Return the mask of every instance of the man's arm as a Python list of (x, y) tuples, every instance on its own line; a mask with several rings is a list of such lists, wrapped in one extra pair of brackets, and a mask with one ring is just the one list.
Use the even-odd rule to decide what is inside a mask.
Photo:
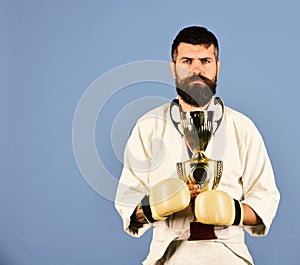
[[(131, 222), (129, 228), (133, 233), (137, 233), (137, 230), (142, 227), (145, 223), (148, 223), (146, 217), (143, 212), (141, 205), (139, 204), (136, 208), (131, 217)], [(249, 205), (245, 204), (242, 203), (243, 211), (244, 212), (243, 219), (243, 225), (257, 225), (262, 223), (261, 219)], [(188, 185), (190, 189), (191, 197), (193, 198), (199, 191), (197, 185)], [(195, 189), (191, 188), (195, 186)]]
[[(243, 211), (243, 220), (242, 224), (245, 225), (257, 225), (262, 223), (262, 221), (261, 219), (249, 205), (242, 203)], [(196, 198), (200, 193), (200, 190), (198, 185), (196, 184), (188, 184), (189, 189), (190, 193), (192, 199)]]
[(261, 219), (249, 205), (245, 204), (242, 203), (243, 210), (244, 212), (243, 225), (257, 225), (262, 223), (262, 221)]
[(135, 209), (135, 210), (131, 216), (130, 221), (129, 229), (133, 234), (137, 234), (138, 233), (138, 229), (142, 227), (144, 224), (148, 223), (148, 222), (145, 215), (144, 215), (143, 211), (141, 207), (141, 204), (139, 204)]
[(142, 227), (146, 223), (152, 223), (159, 220), (164, 220), (170, 215), (176, 212), (183, 210), (189, 206), (190, 200), (190, 195), (189, 190), (185, 183), (182, 180), (174, 178), (168, 178), (160, 181), (153, 186), (150, 191), (150, 195), (145, 195), (141, 202), (135, 209), (134, 213), (131, 215), (129, 228), (132, 233), (137, 233), (138, 229)]

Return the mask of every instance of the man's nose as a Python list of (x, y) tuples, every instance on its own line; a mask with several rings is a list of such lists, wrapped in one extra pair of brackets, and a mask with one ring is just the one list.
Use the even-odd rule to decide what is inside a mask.
[(203, 73), (202, 64), (199, 60), (194, 60), (192, 64), (192, 68), (191, 70), (193, 74), (198, 75)]

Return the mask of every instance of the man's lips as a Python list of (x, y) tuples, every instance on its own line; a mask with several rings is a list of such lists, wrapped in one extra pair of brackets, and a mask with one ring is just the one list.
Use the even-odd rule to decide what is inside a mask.
[(193, 84), (207, 84), (203, 81), (205, 80), (199, 79), (195, 79), (197, 80), (192, 80), (188, 83)]
[(194, 76), (192, 76), (186, 79), (188, 80), (185, 80), (189, 83), (203, 83), (204, 81), (204, 84), (206, 79), (208, 79), (202, 76), (192, 75)]

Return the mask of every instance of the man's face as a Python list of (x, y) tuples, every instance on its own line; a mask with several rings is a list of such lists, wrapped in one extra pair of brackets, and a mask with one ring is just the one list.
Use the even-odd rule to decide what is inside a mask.
[(205, 106), (209, 102), (216, 91), (216, 83), (219, 70), (220, 62), (216, 60), (215, 53), (215, 49), (213, 45), (207, 48), (201, 45), (194, 45), (186, 43), (180, 43), (177, 49), (177, 55), (175, 63), (173, 65), (173, 74), (175, 78), (177, 91), (178, 95), (188, 104), (197, 107)]

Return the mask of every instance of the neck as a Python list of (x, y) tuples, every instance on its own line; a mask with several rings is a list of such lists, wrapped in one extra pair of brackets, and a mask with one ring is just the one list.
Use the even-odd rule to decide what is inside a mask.
[(178, 97), (179, 103), (182, 109), (182, 111), (186, 112), (191, 111), (202, 111), (206, 110), (211, 102), (211, 99), (206, 105), (199, 107), (198, 107), (190, 105), (184, 101), (182, 99), (179, 95)]

